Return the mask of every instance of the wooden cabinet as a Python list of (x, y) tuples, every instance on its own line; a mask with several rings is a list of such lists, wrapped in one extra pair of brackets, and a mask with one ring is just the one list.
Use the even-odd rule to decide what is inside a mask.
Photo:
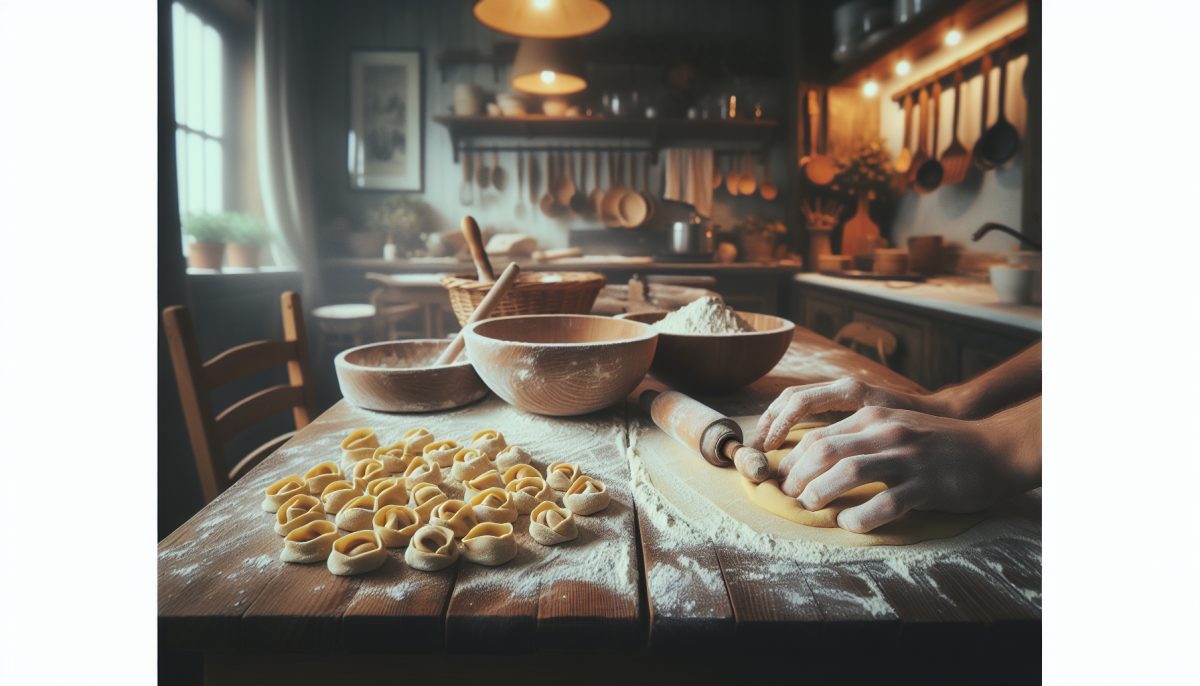
[(1041, 338), (1038, 332), (948, 313), (932, 309), (806, 283), (794, 283), (791, 295), (793, 321), (831, 339), (848, 322), (863, 322), (890, 331), (897, 338), (897, 348), (888, 361), (890, 367), (928, 388), (933, 389), (968, 379), (994, 366)]

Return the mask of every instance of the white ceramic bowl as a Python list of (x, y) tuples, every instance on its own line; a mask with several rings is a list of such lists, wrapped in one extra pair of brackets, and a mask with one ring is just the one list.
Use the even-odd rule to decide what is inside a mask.
[(1004, 265), (992, 265), (989, 270), (991, 283), (1002, 303), (1016, 305), (1029, 305), (1032, 301), (1035, 270), (1028, 267), (1015, 267)]

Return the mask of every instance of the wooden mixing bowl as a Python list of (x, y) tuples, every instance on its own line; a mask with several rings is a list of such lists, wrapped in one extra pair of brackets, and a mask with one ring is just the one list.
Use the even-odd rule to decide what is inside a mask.
[[(754, 332), (708, 335), (690, 335), (661, 333), (650, 373), (675, 389), (686, 392), (709, 393), (727, 393), (748, 385), (769, 373), (785, 354), (791, 342), (795, 325), (786, 319), (768, 315), (737, 311), (738, 315), (754, 328)], [(668, 312), (623, 313), (618, 318), (652, 324), (665, 317)]]
[(443, 339), (418, 339), (375, 343), (344, 350), (335, 357), (335, 369), (342, 394), (353, 405), (369, 410), (410, 413), (439, 411), (459, 407), (481, 399), (489, 392), (466, 355), (461, 355), (453, 364), (437, 367), (429, 367), (451, 342)]
[(588, 315), (518, 315), (481, 321), (465, 328), (466, 349), (487, 386), (504, 400), (522, 410), (540, 415), (571, 416), (593, 412), (623, 400), (644, 377), (654, 357), (657, 335), (652, 328), (638, 322)]

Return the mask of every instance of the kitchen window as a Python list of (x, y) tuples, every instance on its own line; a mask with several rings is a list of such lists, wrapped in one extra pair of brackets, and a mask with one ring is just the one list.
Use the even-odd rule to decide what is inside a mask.
[[(172, 4), (172, 27), (175, 110), (175, 134), (179, 205), (181, 217), (190, 213), (219, 212), (226, 208), (226, 156), (224, 87), (224, 42), (220, 33), (181, 3)], [(183, 244), (188, 244), (185, 234)]]

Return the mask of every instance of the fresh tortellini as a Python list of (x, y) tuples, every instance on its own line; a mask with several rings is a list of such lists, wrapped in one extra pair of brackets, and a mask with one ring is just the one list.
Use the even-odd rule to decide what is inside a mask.
[(377, 479), (368, 483), (365, 493), (376, 498), (376, 509), (389, 505), (407, 505), (409, 500), (407, 485), (402, 477), (386, 477), (388, 478)]
[(446, 527), (452, 530), (456, 538), (461, 538), (473, 527), (477, 524), (478, 520), (472, 507), (462, 500), (453, 499), (442, 502), (431, 511), (429, 523), (433, 525)]
[(364, 491), (353, 483), (345, 480), (331, 482), (323, 491), (320, 498), (324, 509), (326, 513), (335, 515), (341, 511), (348, 502), (359, 496), (363, 495)]
[(469, 502), (479, 522), (489, 522), (510, 523), (517, 520), (518, 510), (509, 493), (502, 488), (489, 488), (477, 494)]
[(532, 459), (530, 454), (521, 447), (514, 445), (509, 445), (500, 451), (496, 456), (495, 461), (499, 470), (507, 470), (512, 467), (519, 464), (530, 464)]
[(512, 466), (505, 471), (502, 476), (502, 482), (506, 485), (516, 480), (527, 477), (536, 477), (541, 478), (542, 474), (533, 465), (523, 464)]
[(407, 445), (407, 453), (411, 455), (419, 455), (423, 453), (423, 448), (434, 441), (434, 437), (432, 433), (423, 428), (414, 428), (405, 432), (402, 437)]
[(283, 504), (296, 495), (306, 493), (307, 489), (303, 478), (297, 475), (289, 475), (269, 486), (265, 490), (265, 497), (262, 503), (262, 509), (267, 512), (276, 513)]
[(460, 482), (464, 482), (480, 475), (487, 471), (496, 469), (491, 460), (478, 450), (471, 448), (462, 448), (454, 455), (451, 468), (451, 476)]
[(348, 465), (372, 457), (376, 448), (380, 445), (374, 430), (367, 428), (354, 429), (342, 442), (341, 446), (343, 453), (343, 462)]
[(582, 473), (578, 465), (571, 463), (554, 463), (549, 466), (546, 473), (546, 481), (552, 488), (558, 491), (566, 491), (570, 486)]
[(489, 470), (474, 478), (463, 482), (464, 490), (464, 499), (469, 500), (479, 493), (490, 488), (503, 488), (505, 484), (499, 472), (495, 470)]
[(468, 445), (482, 454), (489, 460), (494, 460), (497, 456), (507, 445), (503, 435), (498, 431), (491, 429), (484, 429), (475, 433)]
[(355, 575), (370, 572), (382, 566), (388, 557), (384, 546), (375, 532), (369, 529), (364, 531), (357, 531), (344, 535), (333, 542), (332, 549), (327, 561), (328, 570), (336, 575)]
[(460, 556), (459, 544), (454, 537), (454, 532), (447, 527), (427, 525), (420, 528), (413, 536), (404, 554), (405, 562), (414, 569), (431, 572), (443, 569), (453, 564)]
[(572, 512), (579, 515), (589, 515), (602, 510), (607, 507), (610, 501), (610, 496), (604, 483), (600, 481), (587, 476), (579, 476), (571, 485), (563, 496), (563, 504)]
[(383, 466), (382, 462), (373, 458), (366, 458), (355, 463), (351, 474), (355, 484), (359, 488), (365, 490), (367, 484), (374, 480), (387, 477), (387, 473)]
[(440, 440), (426, 444), (422, 450), (421, 455), (428, 461), (435, 463), (443, 469), (448, 469), (452, 466), (454, 455), (462, 448), (457, 442), (452, 440)]
[(512, 523), (494, 523), (490, 522), (477, 524), (462, 538), (463, 556), (469, 561), (480, 565), (493, 566), (501, 565), (513, 559), (519, 550), (513, 532)]
[(319, 496), (329, 484), (343, 478), (343, 471), (337, 463), (331, 461), (327, 461), (318, 464), (305, 473), (303, 477), (307, 491), (310, 495)]
[(376, 509), (376, 500), (374, 496), (366, 495), (361, 495), (348, 502), (337, 514), (335, 518), (335, 524), (341, 529), (348, 531), (360, 531), (372, 529), (373, 524), (372, 520)]
[(448, 496), (436, 485), (427, 483), (418, 483), (410, 491), (410, 499), (409, 506), (417, 512), (423, 524), (429, 522), (433, 508), (448, 500)]
[(275, 532), (281, 536), (285, 536), (293, 530), (311, 522), (324, 518), (324, 511), (318, 498), (307, 494), (297, 494), (290, 499), (280, 507), (276, 514)]
[(412, 458), (405, 472), (405, 483), (410, 489), (418, 483), (440, 484), (443, 477), (441, 467), (435, 462), (428, 461), (422, 456), (418, 455)]
[(529, 514), (540, 502), (553, 501), (555, 494), (540, 476), (525, 476), (508, 482), (505, 487), (520, 514)]
[(573, 513), (559, 506), (551, 501), (546, 501), (537, 505), (530, 513), (529, 536), (542, 545), (550, 546), (576, 539), (578, 532)]
[(284, 545), (279, 558), (285, 562), (304, 564), (325, 561), (331, 553), (333, 544), (338, 537), (336, 526), (331, 522), (325, 519), (317, 519), (290, 531), (284, 538)]
[(410, 456), (407, 451), (407, 445), (405, 441), (399, 441), (388, 445), (377, 448), (372, 455), (373, 459), (379, 460), (388, 474), (402, 474), (407, 467)]
[(388, 548), (397, 548), (407, 546), (415, 532), (422, 526), (419, 515), (412, 508), (402, 505), (387, 505), (378, 509), (372, 519), (372, 527), (383, 545)]

